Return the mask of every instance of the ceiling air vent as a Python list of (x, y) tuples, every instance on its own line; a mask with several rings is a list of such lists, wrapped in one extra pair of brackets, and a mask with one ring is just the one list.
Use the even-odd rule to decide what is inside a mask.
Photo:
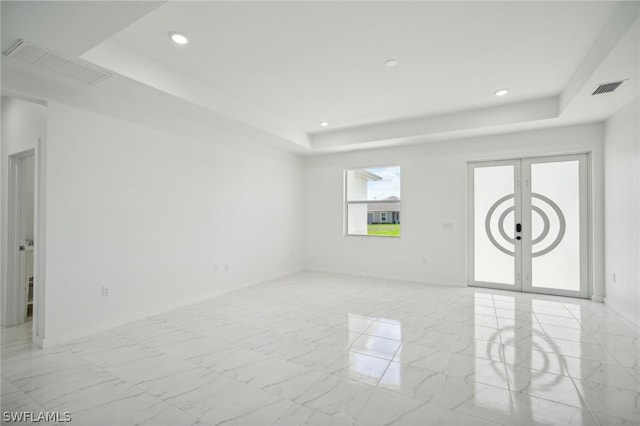
[(602, 84), (598, 87), (595, 90), (592, 94), (592, 96), (607, 93), (613, 92), (615, 90), (625, 81), (623, 80), (624, 81), (620, 81)]
[(44, 48), (23, 40), (20, 40), (4, 53), (4, 56), (14, 58), (38, 67), (58, 73), (90, 85), (94, 85), (107, 79), (113, 75), (96, 67), (93, 67), (79, 61), (74, 61), (66, 59), (55, 53)]

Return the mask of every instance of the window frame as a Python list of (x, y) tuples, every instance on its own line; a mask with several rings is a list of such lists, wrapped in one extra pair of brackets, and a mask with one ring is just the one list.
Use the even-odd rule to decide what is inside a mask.
[[(398, 204), (398, 212), (401, 212), (402, 190), (402, 166), (399, 164), (392, 164), (390, 165), (378, 165), (355, 167), (347, 168), (343, 169), (343, 235), (346, 237), (370, 237), (395, 238), (399, 239), (402, 235), (380, 235), (358, 234), (353, 234), (349, 233), (349, 218), (348, 214), (350, 205), (367, 204), (386, 204), (391, 203)], [(389, 168), (398, 168), (400, 172), (400, 192), (398, 200), (368, 200), (348, 201), (347, 196), (348, 192), (347, 181), (348, 172), (359, 171), (367, 171), (374, 168), (378, 169)], [(373, 220), (375, 223), (375, 212), (373, 212)]]

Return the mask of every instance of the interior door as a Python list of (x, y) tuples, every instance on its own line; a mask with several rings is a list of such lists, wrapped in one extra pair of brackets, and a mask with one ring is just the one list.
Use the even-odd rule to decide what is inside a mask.
[(588, 163), (586, 154), (578, 155), (534, 158), (476, 163), (469, 164), (469, 202), (470, 208), (469, 285), (511, 290), (588, 298), (588, 271), (587, 190)]

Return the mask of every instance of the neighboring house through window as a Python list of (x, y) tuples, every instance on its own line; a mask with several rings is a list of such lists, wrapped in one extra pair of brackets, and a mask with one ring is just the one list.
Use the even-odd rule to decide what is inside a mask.
[(400, 187), (401, 179), (400, 166), (382, 166), (357, 169), (349, 169), (344, 171), (345, 193), (345, 235), (366, 235), (389, 236), (400, 236)]

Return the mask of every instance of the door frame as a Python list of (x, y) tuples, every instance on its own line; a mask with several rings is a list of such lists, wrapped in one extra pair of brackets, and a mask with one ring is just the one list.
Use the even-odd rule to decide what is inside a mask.
[[(35, 149), (30, 149), (25, 151), (11, 155), (8, 159), (8, 215), (7, 244), (7, 277), (5, 299), (3, 310), (5, 311), (4, 326), (11, 326), (23, 323), (26, 316), (26, 298), (22, 286), (24, 285), (22, 271), (22, 264), (24, 260), (24, 253), (17, 248), (23, 244), (24, 228), (22, 195), (23, 187), (23, 169), (25, 159), (35, 155)], [(35, 211), (34, 213), (34, 226), (35, 224)]]
[[(592, 178), (591, 153), (587, 152), (546, 155), (537, 155), (486, 161), (482, 160), (467, 162), (467, 286), (490, 288), (513, 291), (581, 298), (591, 298), (593, 291), (593, 284), (592, 243), (593, 239), (592, 220), (593, 215), (591, 202)], [(515, 203), (515, 223), (522, 223), (528, 230), (531, 224), (530, 203), (532, 198), (526, 197), (523, 190), (521, 180), (526, 180), (526, 186), (530, 180), (531, 165), (539, 163), (569, 161), (579, 160), (579, 183), (580, 222), (581, 235), (580, 270), (581, 290), (573, 291), (532, 287), (531, 282), (521, 275), (524, 270), (522, 261), (528, 253), (521, 253), (526, 239), (524, 235), (521, 243), (515, 245), (515, 251), (524, 255), (516, 256), (514, 270), (514, 285), (494, 283), (487, 283), (474, 280), (475, 257), (474, 192), (474, 169), (479, 165), (487, 167), (514, 164), (514, 193), (516, 198), (520, 196), (520, 203)], [(530, 264), (526, 269), (531, 270)], [(525, 214), (527, 208), (529, 213)]]
[[(21, 191), (21, 182), (19, 162), (30, 155), (34, 155), (34, 250), (33, 268), (34, 286), (33, 297), (32, 342), (39, 347), (44, 347), (45, 342), (45, 209), (46, 173), (45, 169), (46, 145), (40, 137), (33, 148), (7, 156), (7, 173), (2, 177), (7, 179), (7, 186), (3, 188), (7, 193), (7, 229), (7, 240), (4, 246), (7, 271), (2, 277), (2, 319), (3, 325), (10, 326), (19, 323), (20, 310), (15, 308), (21, 302), (19, 277), (21, 256), (18, 248), (20, 244), (22, 221), (20, 197)], [(24, 304), (26, 309), (26, 299)]]

